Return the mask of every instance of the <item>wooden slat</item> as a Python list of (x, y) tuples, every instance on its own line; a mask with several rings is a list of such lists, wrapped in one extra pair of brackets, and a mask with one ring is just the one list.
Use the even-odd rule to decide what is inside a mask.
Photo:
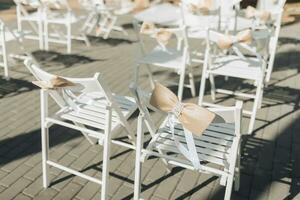
[[(214, 150), (225, 153), (228, 153), (228, 149), (229, 150), (227, 146), (225, 146), (217, 144), (210, 143), (206, 141), (203, 141), (199, 139), (195, 139), (195, 144), (196, 146), (208, 148)], [(161, 134), (161, 137), (172, 140), (172, 137), (170, 133), (166, 133), (166, 132)], [(185, 141), (184, 137), (180, 135), (175, 135), (178, 136), (178, 140), (181, 142), (185, 143)]]

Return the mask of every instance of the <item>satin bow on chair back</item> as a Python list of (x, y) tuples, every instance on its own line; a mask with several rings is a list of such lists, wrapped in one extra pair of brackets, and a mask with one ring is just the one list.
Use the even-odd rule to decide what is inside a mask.
[(158, 43), (159, 44), (163, 47), (165, 48), (166, 44), (167, 45), (173, 34), (173, 32), (168, 29), (162, 28), (157, 28), (154, 23), (148, 22), (143, 22), (142, 26), (141, 27), (140, 33), (143, 34), (150, 35), (150, 36), (155, 38)]
[(251, 43), (253, 39), (252, 37), (252, 33), (250, 29), (248, 29), (240, 32), (236, 35), (221, 35), (217, 41), (216, 42), (219, 48), (222, 49), (228, 49), (232, 47), (234, 43), (244, 43), (249, 44)]
[(197, 14), (208, 15), (210, 10), (213, 8), (213, 1), (211, 0), (202, 0), (201, 2), (197, 4), (192, 3), (191, 2), (188, 6), (189, 11), (194, 14)]
[(66, 79), (59, 76), (54, 76), (53, 78), (48, 81), (32, 81), (33, 84), (43, 89), (55, 89), (69, 87), (75, 86), (75, 83), (72, 82)]
[(248, 6), (245, 11), (245, 16), (248, 18), (257, 18), (261, 20), (262, 22), (266, 22), (270, 20), (271, 18), (271, 13), (269, 11), (263, 10), (258, 10), (255, 8), (251, 6)]
[(204, 108), (198, 105), (191, 103), (183, 103), (179, 101), (177, 96), (171, 91), (169, 89), (158, 83), (156, 83), (152, 95), (150, 99), (150, 104), (156, 108), (160, 110), (165, 112), (174, 114), (185, 129), (189, 130), (192, 133), (198, 136), (202, 134), (207, 127), (208, 127), (215, 117), (215, 114)]

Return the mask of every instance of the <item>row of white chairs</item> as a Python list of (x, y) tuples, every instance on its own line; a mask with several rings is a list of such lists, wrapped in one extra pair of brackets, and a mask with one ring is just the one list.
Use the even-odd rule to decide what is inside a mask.
[[(72, 26), (77, 23), (82, 19), (74, 14), (71, 8), (66, 0), (42, 1), (24, 0), (14, 0), (16, 7), (17, 20), (18, 32), (22, 33), (24, 38), (27, 39), (37, 40), (39, 44), (40, 49), (49, 50), (49, 43), (55, 43), (62, 44), (66, 45), (68, 53), (71, 53), (72, 43), (72, 39), (82, 40), (89, 46), (89, 42), (87, 37), (84, 33), (72, 34)], [(24, 27), (24, 22), (28, 24), (29, 27)], [(35, 11), (29, 12), (28, 7)]]
[(97, 36), (101, 36), (105, 39), (107, 39), (112, 31), (116, 31), (121, 32), (125, 35), (129, 35), (122, 26), (117, 25), (118, 18), (130, 12), (134, 9), (134, 3), (128, 0), (124, 0), (120, 1), (117, 0), (104, 2), (103, 0), (78, 0), (83, 9), (87, 12), (87, 16), (85, 20), (81, 29), (81, 32), (84, 32), (86, 34), (90, 34), (94, 31)]
[[(241, 121), (242, 103), (238, 102), (234, 107), (214, 108), (209, 110), (218, 116), (202, 134), (197, 136), (183, 128), (180, 122), (175, 119), (173, 129), (168, 122), (174, 115), (170, 113), (168, 115), (150, 105), (150, 94), (133, 84), (130, 86), (133, 97), (115, 95), (103, 80), (101, 74), (97, 73), (92, 78), (75, 78), (59, 77), (72, 83), (73, 85), (49, 88), (44, 87), (40, 90), (41, 108), (42, 165), (43, 173), (43, 185), (46, 189), (50, 184), (49, 175), (50, 166), (67, 172), (101, 185), (101, 200), (108, 200), (108, 188), (113, 186), (109, 184), (110, 155), (111, 143), (136, 150), (134, 192), (134, 200), (140, 199), (141, 189), (141, 165), (150, 156), (155, 156), (162, 159), (166, 166), (165, 170), (169, 171), (174, 165), (202, 173), (209, 173), (220, 177), (220, 184), (226, 187), (224, 200), (230, 200), (233, 183), (235, 190), (239, 190), (239, 173), (241, 130)], [(49, 128), (55, 124), (80, 131), (92, 146), (96, 141), (103, 147), (102, 180), (92, 177), (56, 162), (52, 159), (49, 147)], [(44, 71), (33, 59), (28, 58), (25, 62), (26, 66), (36, 79), (36, 84), (47, 86), (57, 76)], [(166, 116), (160, 125), (156, 127), (148, 108)], [(137, 132), (127, 120), (137, 108), (140, 113), (137, 122)], [(48, 98), (50, 96), (59, 107), (54, 114), (50, 115), (48, 111), (49, 107)], [(118, 134), (125, 132), (129, 138), (128, 142), (117, 140)], [(147, 147), (143, 147), (147, 137), (150, 141)], [(146, 131), (150, 133), (150, 138), (146, 135)], [(117, 130), (123, 128), (122, 132)]]
[[(100, 28), (102, 37), (106, 40), (113, 29), (128, 34), (121, 26), (116, 26), (117, 16), (114, 11), (120, 11), (124, 14), (130, 11), (132, 5), (123, 4), (115, 7), (109, 7), (100, 0), (94, 1), (88, 0), (84, 1), (79, 1), (84, 9), (88, 11), (89, 16), (77, 16), (72, 10), (66, 0), (45, 1), (33, 0), (15, 0), (17, 20), (17, 30), (10, 30), (1, 19), (0, 22), (0, 66), (4, 68), (4, 77), (9, 78), (9, 55), (16, 58), (25, 58), (21, 55), (16, 55), (12, 52), (8, 53), (7, 48), (8, 42), (15, 41), (19, 42), (19, 46), (24, 52), (25, 48), (22, 41), (25, 39), (37, 40), (39, 45), (39, 49), (49, 50), (49, 43), (65, 44), (67, 47), (67, 52), (71, 54), (72, 48), (72, 39), (81, 40), (85, 42), (88, 47), (90, 44), (87, 34), (91, 33), (92, 29)], [(77, 24), (86, 17), (86, 18), (78, 34), (74, 34), (74, 24)], [(97, 17), (101, 18), (101, 22), (97, 22)], [(88, 25), (92, 22), (93, 26)], [(123, 10), (127, 8), (127, 12)]]
[[(191, 67), (195, 61), (203, 63), (202, 74), (199, 96), (199, 105), (210, 106), (221, 106), (208, 102), (204, 102), (204, 97), (206, 82), (206, 78), (210, 81), (212, 102), (216, 100), (216, 93), (221, 93), (246, 98), (254, 99), (253, 107), (250, 111), (244, 110), (243, 113), (250, 116), (248, 132), (250, 134), (253, 132), (257, 110), (261, 107), (263, 94), (263, 90), (268, 84), (270, 80), (275, 58), (278, 39), (281, 26), (281, 21), (285, 0), (280, 0), (276, 6), (271, 9), (263, 9), (263, 11), (270, 13), (270, 22), (265, 24), (257, 19), (243, 19), (239, 14), (241, 10), (232, 10), (231, 18), (235, 21), (236, 26), (231, 28), (225, 26), (221, 27), (221, 21), (230, 21), (230, 19), (222, 20), (222, 18), (228, 18), (215, 13), (212, 15), (217, 16), (218, 20), (210, 23), (216, 23), (212, 25), (194, 26), (189, 24), (195, 24), (203, 18), (207, 20), (208, 16), (197, 16), (193, 19), (185, 13), (184, 6), (181, 10), (182, 16), (178, 21), (178, 28), (158, 28), (152, 23), (144, 23), (144, 26), (149, 26), (148, 35), (154, 39), (159, 40), (157, 35), (172, 34), (176, 36), (177, 46), (159, 44), (147, 51), (142, 39), (145, 39), (143, 32), (138, 33), (141, 45), (141, 50), (142, 54), (137, 62), (135, 77), (137, 84), (142, 66), (144, 66), (149, 76), (152, 89), (154, 81), (151, 70), (151, 66), (154, 66), (175, 71), (179, 75), (178, 92), (179, 99), (182, 99), (183, 91), (183, 87), (190, 87), (192, 96), (195, 96), (195, 90), (193, 72), (198, 69)], [(226, 79), (232, 77), (251, 81), (256, 89), (254, 94), (216, 88), (216, 85), (214, 80), (216, 76), (222, 76)], [(248, 27), (252, 40), (252, 44), (246, 44), (242, 42), (234, 41), (228, 49), (224, 50), (217, 47), (217, 43), (223, 38), (230, 33), (232, 41), (236, 39), (235, 35), (239, 32), (235, 27)], [(201, 55), (200, 59), (195, 59), (189, 43), (189, 38), (197, 39), (203, 41), (206, 46), (197, 48), (197, 53)], [(185, 77), (187, 73), (189, 77), (189, 83), (185, 84)], [(137, 32), (140, 32), (140, 27), (136, 25)], [(173, 22), (168, 25), (177, 24)], [(191, 23), (191, 18), (195, 21)], [(150, 18), (145, 17), (148, 21)]]

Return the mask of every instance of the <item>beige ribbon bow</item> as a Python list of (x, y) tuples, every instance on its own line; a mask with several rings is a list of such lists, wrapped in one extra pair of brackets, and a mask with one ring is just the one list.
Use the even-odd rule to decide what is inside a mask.
[(226, 49), (231, 48), (233, 44), (238, 43), (243, 43), (250, 44), (252, 41), (252, 37), (251, 30), (249, 29), (242, 31), (237, 34), (236, 36), (228, 35), (223, 35), (217, 42), (218, 47), (221, 49)]
[(59, 76), (55, 76), (49, 81), (32, 81), (32, 83), (43, 89), (54, 89), (68, 87), (75, 86), (75, 83), (74, 83)]
[(150, 6), (150, 1), (148, 0), (134, 0), (135, 8), (134, 6), (133, 13), (137, 13), (142, 11), (146, 9)]
[(267, 11), (260, 11), (255, 8), (251, 6), (248, 6), (245, 11), (245, 16), (248, 18), (258, 18), (262, 21), (265, 22), (269, 21), (271, 17), (271, 13)]
[(178, 119), (182, 126), (191, 132), (196, 135), (200, 136), (213, 120), (215, 118), (215, 114), (208, 110), (198, 105), (191, 103), (181, 103), (178, 99), (176, 95), (167, 88), (160, 84), (156, 83), (150, 100), (150, 104), (160, 110), (173, 113)]
[(140, 33), (150, 35), (156, 38), (157, 41), (160, 45), (165, 46), (167, 45), (173, 34), (172, 32), (167, 30), (168, 29), (161, 28), (157, 28), (154, 24), (154, 23), (147, 22), (143, 22), (142, 26), (141, 27)]
[(208, 15), (210, 10), (211, 10), (213, 4), (212, 0), (204, 0), (202, 1), (198, 4), (192, 4), (194, 3), (189, 4), (189, 8), (190, 12), (194, 13), (195, 14), (199, 14)]

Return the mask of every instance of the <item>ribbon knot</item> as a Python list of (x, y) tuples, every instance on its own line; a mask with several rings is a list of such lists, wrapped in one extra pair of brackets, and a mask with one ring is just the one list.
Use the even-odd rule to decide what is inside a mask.
[(235, 35), (222, 35), (217, 42), (218, 47), (222, 49), (226, 49), (231, 48), (233, 44), (239, 43), (243, 43), (250, 44), (252, 41), (252, 37), (251, 30), (249, 29), (242, 31), (238, 33), (238, 34), (234, 36)]
[(181, 114), (183, 110), (184, 106), (181, 102), (177, 102), (175, 106), (174, 107), (171, 112), (172, 112), (178, 119)]
[(183, 103), (179, 101), (177, 96), (171, 91), (169, 89), (158, 83), (156, 83), (150, 100), (150, 104), (156, 108), (160, 110), (165, 112), (174, 114), (182, 125), (185, 128), (195, 135), (201, 135), (213, 120), (215, 118), (215, 114), (208, 110), (198, 105), (191, 103)]
[(172, 32), (166, 29), (162, 28), (157, 28), (154, 23), (147, 22), (143, 22), (142, 26), (141, 27), (140, 33), (144, 34), (149, 35), (155, 38), (160, 45), (165, 48), (166, 44), (167, 45), (173, 34)]
[(210, 10), (211, 10), (212, 6), (212, 0), (205, 0), (201, 1), (199, 4), (195, 4), (193, 3), (189, 4), (189, 11), (193, 13), (194, 14), (199, 14), (208, 15)]
[(245, 14), (247, 18), (257, 18), (264, 22), (265, 22), (269, 21), (271, 17), (271, 13), (269, 11), (261, 10), (261, 11), (251, 6), (248, 6), (245, 11)]

